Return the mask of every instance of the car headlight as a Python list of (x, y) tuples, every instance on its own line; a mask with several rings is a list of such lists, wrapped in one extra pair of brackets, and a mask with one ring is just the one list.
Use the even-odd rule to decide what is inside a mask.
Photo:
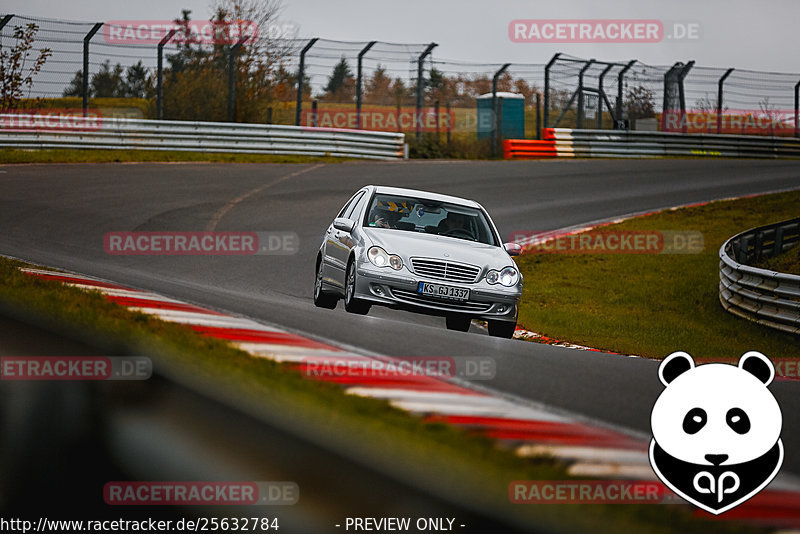
[(499, 283), (506, 287), (511, 287), (517, 284), (519, 280), (519, 272), (513, 267), (508, 266), (499, 271), (493, 270), (488, 271), (485, 278), (488, 283), (493, 285)]
[(382, 247), (374, 246), (367, 250), (367, 256), (370, 262), (377, 267), (385, 267), (389, 266), (395, 270), (400, 270), (403, 266), (402, 259), (397, 255), (389, 255)]

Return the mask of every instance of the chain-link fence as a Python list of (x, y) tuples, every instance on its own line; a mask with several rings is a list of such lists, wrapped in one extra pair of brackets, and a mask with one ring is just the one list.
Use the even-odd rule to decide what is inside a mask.
[(41, 68), (19, 87), (12, 107), (75, 109), (104, 116), (250, 122), (405, 132), (418, 150), (434, 150), (433, 146), (471, 143), (490, 153), (501, 138), (538, 138), (542, 127), (656, 130), (699, 133), (797, 135), (797, 94), (800, 75), (699, 66), (688, 60), (671, 65), (647, 65), (635, 60), (612, 61), (583, 59), (561, 53), (540, 63), (479, 63), (437, 57), (435, 43), (360, 42), (293, 38), (248, 27), (245, 20), (192, 21), (185, 19), (158, 24), (151, 21), (78, 22), (5, 14), (0, 21), (0, 44), (7, 60), (30, 29), (29, 61), (46, 52)]
[(634, 60), (628, 61), (606, 62), (578, 58), (560, 54), (552, 59), (548, 69), (547, 125), (553, 127), (590, 128), (627, 128), (692, 133), (714, 133), (789, 136), (797, 136), (797, 98), (800, 74), (779, 73), (697, 66), (694, 61), (678, 62), (672, 65), (650, 66)]

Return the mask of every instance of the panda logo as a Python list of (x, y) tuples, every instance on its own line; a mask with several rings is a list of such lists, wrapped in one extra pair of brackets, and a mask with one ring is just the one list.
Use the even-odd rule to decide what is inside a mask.
[(779, 404), (767, 388), (776, 374), (771, 361), (759, 352), (751, 351), (744, 354), (735, 365), (716, 363), (696, 366), (691, 356), (684, 352), (675, 352), (664, 359), (659, 368), (659, 377), (665, 388), (654, 404), (651, 414), (652, 439), (649, 449), (650, 464), (661, 481), (685, 500), (713, 514), (718, 515), (746, 501), (767, 486), (777, 474), (782, 464), (784, 453), (781, 438), (782, 416)]

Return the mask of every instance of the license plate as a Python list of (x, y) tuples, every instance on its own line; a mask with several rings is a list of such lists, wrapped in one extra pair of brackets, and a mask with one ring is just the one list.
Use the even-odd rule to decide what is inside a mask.
[(423, 282), (419, 282), (418, 287), (418, 293), (424, 295), (437, 297), (446, 299), (463, 301), (469, 299), (470, 290), (465, 288), (435, 284)]

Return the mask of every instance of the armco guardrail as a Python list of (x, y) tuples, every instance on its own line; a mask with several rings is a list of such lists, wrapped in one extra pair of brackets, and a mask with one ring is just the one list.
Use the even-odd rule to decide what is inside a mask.
[(370, 131), (236, 123), (192, 122), (88, 117), (72, 117), (62, 120), (41, 115), (0, 114), (0, 148), (37, 149), (111, 149), (184, 151), (348, 157), (379, 159), (395, 159), (404, 157), (404, 134)]
[(657, 132), (601, 130), (582, 130), (558, 128), (544, 128), (542, 141), (524, 140), (504, 140), (504, 154), (507, 159), (529, 159), (553, 157), (579, 157), (583, 158), (600, 157), (625, 158), (682, 157), (800, 158), (800, 139), (775, 137)]
[(755, 322), (780, 330), (800, 335), (800, 276), (766, 270), (746, 265), (761, 258), (774, 256), (800, 243), (800, 218), (752, 229), (737, 235), (725, 242), (719, 250), (720, 262), (719, 266), (720, 276), (719, 295), (721, 303), (727, 311)]

